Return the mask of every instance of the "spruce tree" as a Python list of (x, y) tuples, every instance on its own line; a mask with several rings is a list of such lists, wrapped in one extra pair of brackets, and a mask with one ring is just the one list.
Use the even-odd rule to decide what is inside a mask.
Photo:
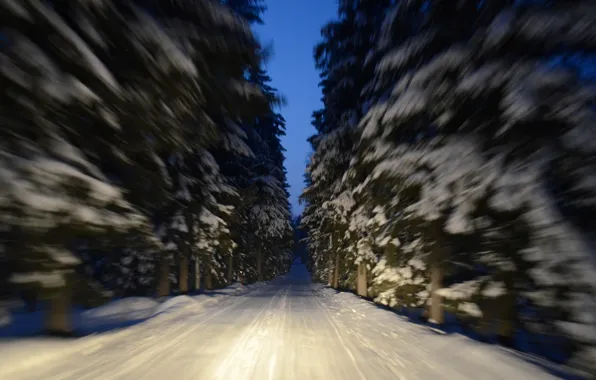
[[(158, 294), (167, 295), (172, 274), (169, 255), (179, 257), (179, 269), (194, 255), (195, 232), (202, 236), (208, 235), (195, 228), (208, 210), (229, 212), (227, 205), (218, 206), (225, 180), (203, 160), (214, 146), (244, 150), (240, 128), (232, 125), (258, 110), (267, 109), (267, 101), (258, 88), (246, 80), (244, 73), (259, 64), (260, 50), (245, 20), (231, 14), (227, 8), (212, 1), (172, 1), (120, 2), (54, 1), (50, 4), (36, 0), (18, 2), (0, 1), (1, 17), (7, 42), (2, 51), (2, 144), (2, 224), (7, 227), (6, 246), (12, 282), (52, 300), (47, 329), (63, 333), (72, 330), (68, 320), (70, 299), (79, 299), (81, 290), (92, 288), (92, 277), (126, 295), (156, 283)], [(215, 245), (226, 240), (224, 226), (210, 238)], [(179, 270), (178, 281), (183, 292), (186, 274)], [(198, 183), (209, 185), (204, 193), (191, 188)], [(140, 284), (134, 284), (131, 273), (138, 273)], [(146, 270), (153, 267), (160, 273), (152, 276)]]
[[(563, 162), (569, 164), (578, 156), (589, 157), (589, 148), (574, 139), (590, 130), (591, 96), (573, 72), (550, 61), (557, 55), (593, 47), (585, 40), (593, 23), (587, 19), (581, 31), (571, 28), (571, 15), (579, 16), (591, 6), (554, 2), (550, 7), (543, 3), (438, 2), (412, 2), (400, 8), (388, 20), (387, 33), (383, 41), (387, 53), (379, 65), (378, 88), (391, 91), (388, 99), (378, 103), (363, 121), (363, 136), (370, 148), (368, 154), (375, 163), (377, 175), (382, 173), (420, 188), (416, 204), (410, 210), (430, 227), (427, 237), (432, 241), (439, 237), (446, 249), (440, 257), (443, 276), (460, 256), (474, 264), (476, 280), (451, 286), (451, 290), (432, 289), (434, 294), (465, 302), (463, 309), (482, 319), (484, 326), (497, 319), (501, 337), (511, 339), (519, 319), (529, 328), (531, 321), (516, 306), (521, 299), (530, 300), (538, 314), (545, 313), (550, 326), (557, 326), (580, 342), (586, 340), (575, 330), (588, 323), (590, 313), (575, 308), (581, 303), (588, 303), (594, 288), (590, 278), (590, 247), (569, 216), (564, 214), (561, 205), (563, 194), (571, 189), (574, 170), (589, 171), (589, 159), (573, 169), (567, 165), (568, 182), (552, 175)], [(404, 39), (403, 20), (409, 20), (417, 27)], [(578, 202), (589, 201), (590, 185), (575, 184), (584, 188)], [(572, 253), (562, 246), (574, 246)], [(433, 296), (433, 305), (441, 298)], [(571, 283), (568, 276), (577, 276)], [(570, 109), (577, 110), (572, 118)]]

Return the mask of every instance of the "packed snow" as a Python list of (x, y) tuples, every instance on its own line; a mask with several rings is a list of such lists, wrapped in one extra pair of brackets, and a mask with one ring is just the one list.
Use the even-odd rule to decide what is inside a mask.
[(404, 380), (444, 378), (451, 379), (555, 379), (553, 368), (517, 353), (494, 346), (476, 342), (458, 334), (444, 335), (417, 324), (348, 293), (338, 293), (332, 289), (312, 283), (304, 265), (295, 261), (290, 273), (266, 284), (244, 286), (238, 285), (198, 296), (177, 296), (162, 302), (140, 298), (123, 299), (86, 312), (88, 319), (139, 317), (148, 319), (131, 327), (114, 332), (94, 335), (73, 341), (55, 340), (38, 338), (0, 343), (0, 378), (5, 380), (52, 379), (198, 379), (301, 379), (399, 379)]

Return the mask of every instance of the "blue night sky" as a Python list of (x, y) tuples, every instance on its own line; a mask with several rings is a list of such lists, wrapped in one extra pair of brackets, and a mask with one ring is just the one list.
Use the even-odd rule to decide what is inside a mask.
[(313, 52), (314, 45), (320, 40), (320, 30), (323, 25), (335, 17), (337, 10), (337, 0), (268, 0), (264, 20), (265, 25), (255, 27), (256, 32), (264, 44), (273, 43), (274, 54), (267, 66), (268, 72), (272, 79), (272, 84), (287, 98), (288, 104), (281, 112), (286, 120), (287, 135), (282, 138), (282, 143), (287, 150), (285, 164), (288, 174), (293, 212), (296, 216), (303, 210), (297, 201), (303, 187), (303, 176), (310, 148), (307, 138), (314, 134), (315, 130), (311, 125), (311, 113), (321, 107), (321, 93), (318, 87), (319, 77), (314, 65)]

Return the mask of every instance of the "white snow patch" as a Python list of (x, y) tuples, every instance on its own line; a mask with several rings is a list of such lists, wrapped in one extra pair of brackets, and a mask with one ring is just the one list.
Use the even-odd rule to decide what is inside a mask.
[(464, 313), (477, 318), (481, 317), (483, 314), (481, 310), (479, 308), (475, 303), (467, 302), (463, 302), (459, 304), (458, 305), (458, 310), (462, 311)]
[(491, 282), (482, 290), (482, 294), (484, 297), (491, 298), (496, 298), (506, 294), (506, 291), (505, 284), (501, 282)]
[(113, 301), (97, 308), (85, 311), (82, 314), (82, 318), (91, 321), (96, 321), (101, 318), (104, 319), (116, 319), (123, 321), (139, 319), (144, 318), (148, 318), (160, 304), (159, 302), (153, 299), (144, 297), (131, 297)]

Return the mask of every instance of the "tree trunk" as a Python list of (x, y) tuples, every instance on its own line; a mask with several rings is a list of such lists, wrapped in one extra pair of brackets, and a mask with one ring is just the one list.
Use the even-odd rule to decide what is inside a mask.
[(333, 286), (334, 282), (334, 275), (333, 260), (331, 256), (329, 256), (328, 263), (328, 286)]
[(179, 291), (182, 295), (188, 293), (189, 289), (188, 282), (188, 277), (189, 267), (188, 258), (185, 256), (181, 256), (179, 262)]
[(514, 347), (514, 340), (516, 324), (516, 295), (512, 292), (509, 289), (507, 294), (503, 296), (501, 301), (502, 307), (500, 311), (500, 315), (498, 327), (498, 339), (501, 345), (508, 347)]
[(200, 266), (200, 259), (197, 257), (195, 260), (194, 265), (195, 285), (195, 290), (200, 290), (201, 286)]
[(442, 297), (437, 294), (437, 291), (443, 287), (443, 275), (444, 277), (443, 268), (438, 264), (434, 262), (431, 266), (431, 301), (429, 317), (432, 322), (438, 324), (444, 324), (444, 315), (442, 301)]
[(334, 289), (338, 289), (339, 287), (339, 275), (340, 257), (339, 252), (337, 252), (335, 258), (335, 262), (333, 287)]
[(196, 289), (196, 282), (195, 284), (196, 276), (196, 263), (194, 258), (191, 258), (189, 262), (189, 287), (190, 291), (195, 291)]
[(362, 297), (366, 297), (368, 296), (367, 291), (367, 268), (365, 263), (359, 263), (358, 267), (357, 278), (357, 295), (361, 296)]
[(65, 286), (58, 290), (49, 301), (50, 308), (47, 315), (45, 329), (48, 334), (65, 336), (72, 335), (73, 330), (71, 314), (73, 283), (67, 278)]
[(213, 289), (213, 285), (211, 269), (210, 265), (207, 265), (205, 268), (205, 289), (207, 290), (211, 290)]
[(233, 256), (231, 253), (228, 260), (228, 267), (227, 280), (228, 284), (231, 284), (233, 280)]
[(262, 282), (264, 277), (263, 276), (263, 259), (261, 250), (259, 250), (257, 254), (257, 263), (258, 281), (261, 282)]
[(158, 278), (157, 289), (156, 294), (157, 292), (157, 297), (165, 297), (169, 295), (170, 291), (170, 287), (169, 272), (170, 272), (169, 261), (166, 257), (160, 260), (158, 267)]

